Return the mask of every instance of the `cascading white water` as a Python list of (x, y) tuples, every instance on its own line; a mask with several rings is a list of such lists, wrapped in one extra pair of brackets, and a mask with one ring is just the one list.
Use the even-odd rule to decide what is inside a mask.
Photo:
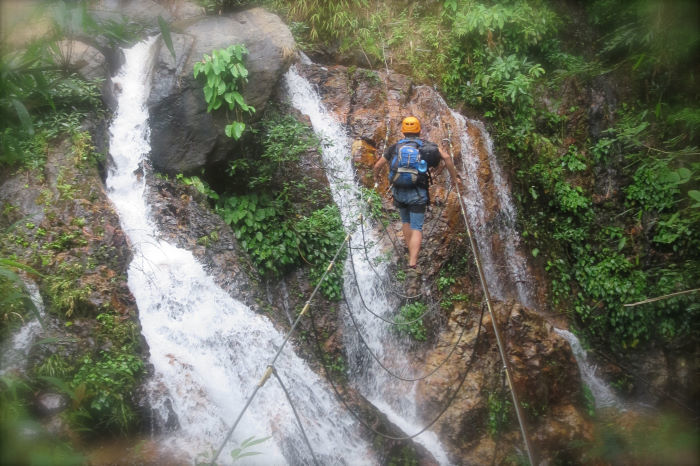
[[(526, 307), (533, 307), (532, 294), (528, 285), (530, 281), (527, 270), (527, 263), (519, 248), (519, 234), (515, 228), (517, 214), (510, 195), (509, 187), (505, 181), (500, 166), (493, 153), (492, 139), (480, 121), (467, 119), (459, 113), (451, 111), (452, 115), (458, 126), (457, 129), (461, 139), (461, 155), (465, 179), (464, 188), (465, 192), (464, 199), (468, 218), (478, 246), (484, 272), (492, 296), (500, 300), (516, 298)], [(478, 176), (482, 162), (479, 153), (480, 149), (471, 138), (467, 130), (467, 125), (477, 128), (483, 139), (493, 183), (490, 188), (495, 190), (499, 205), (498, 220), (494, 226), (487, 221), (488, 213)], [(498, 252), (493, 251), (491, 237), (497, 234), (503, 247), (503, 257), (497, 257)], [(517, 293), (514, 297), (509, 292), (509, 286), (514, 286)], [(500, 275), (498, 271), (499, 264), (504, 264), (505, 269)], [(504, 273), (507, 278), (508, 284), (501, 277)]]
[(569, 331), (561, 329), (555, 328), (554, 331), (568, 342), (577, 361), (580, 373), (584, 383), (590, 389), (595, 401), (596, 408), (615, 407), (624, 410), (624, 404), (620, 399), (603, 380), (598, 377), (596, 373), (596, 367), (590, 363), (588, 356), (577, 337)]
[[(352, 236), (351, 247), (358, 251), (367, 246), (367, 255), (360, 251), (353, 255), (354, 273), (350, 259), (346, 260), (344, 290), (350, 308), (343, 313), (345, 343), (353, 384), (367, 399), (407, 434), (411, 435), (421, 430), (427, 421), (418, 416), (414, 393), (416, 384), (399, 380), (386, 373), (368, 354), (357, 333), (348, 311), (352, 313), (365, 340), (373, 353), (396, 373), (406, 377), (411, 375), (405, 373), (410, 364), (406, 357), (408, 352), (405, 342), (396, 335), (393, 326), (380, 320), (365, 310), (361, 297), (374, 313), (389, 320), (393, 319), (399, 304), (397, 299), (387, 294), (382, 286), (377, 286), (378, 279), (386, 282), (386, 265), (380, 264), (372, 267), (372, 263), (380, 256), (380, 250), (377, 244), (363, 245), (361, 235), (357, 229), (359, 215), (363, 212), (360, 192), (355, 180), (351, 159), (351, 143), (343, 126), (326, 110), (318, 94), (307, 80), (300, 76), (294, 66), (285, 75), (288, 97), (295, 108), (309, 117), (314, 131), (324, 143), (323, 160), (330, 184), (333, 198), (340, 210), (346, 230), (357, 233)], [(449, 464), (448, 456), (434, 433), (427, 431), (415, 438), (442, 464)], [(365, 231), (371, 231), (371, 227), (365, 222)]]
[(42, 325), (39, 319), (44, 319), (45, 315), (45, 308), (38, 287), (34, 281), (28, 278), (23, 279), (27, 291), (31, 300), (35, 307), (37, 314), (28, 316), (26, 323), (17, 331), (13, 334), (12, 338), (4, 343), (0, 357), (0, 376), (4, 375), (12, 371), (23, 373), (27, 370), (27, 358), (30, 348), (34, 343), (42, 330)]
[[(219, 288), (190, 252), (176, 247), (161, 239), (145, 198), (146, 184), (143, 162), (149, 152), (148, 112), (146, 105), (156, 40), (152, 38), (124, 51), (125, 63), (113, 81), (119, 85), (118, 108), (111, 128), (110, 151), (113, 161), (107, 180), (108, 194), (119, 214), (122, 226), (130, 240), (134, 256), (128, 271), (128, 285), (137, 302), (142, 331), (150, 350), (150, 360), (156, 373), (150, 383), (152, 405), (164, 409), (169, 404), (178, 418), (179, 428), (163, 441), (179, 455), (194, 457), (218, 447), (283, 339), (268, 319), (255, 313)], [(288, 346), (277, 361), (276, 368), (290, 391), (315, 454), (322, 464), (371, 464), (376, 462), (367, 443), (361, 439), (354, 420), (337, 405), (324, 382)], [(311, 456), (301, 436), (291, 409), (278, 383), (273, 377), (259, 391), (218, 461), (226, 462), (232, 448), (248, 437), (273, 437), (255, 448), (264, 454), (246, 459), (249, 464), (298, 464), (311, 462)]]
[[(526, 261), (519, 248), (519, 234), (514, 227), (517, 216), (510, 194), (509, 187), (505, 182), (499, 165), (493, 154), (493, 141), (481, 122), (474, 120), (467, 120), (460, 114), (452, 112), (453, 116), (458, 123), (461, 136), (462, 160), (466, 177), (465, 188), (467, 192), (464, 198), (467, 210), (467, 214), (480, 250), (482, 264), (492, 295), (500, 300), (508, 298), (506, 286), (497, 270), (498, 259), (491, 247), (490, 238), (494, 233), (486, 221), (487, 213), (477, 174), (482, 162), (478, 154), (478, 150), (465, 127), (468, 124), (478, 129), (488, 155), (489, 167), (500, 208), (497, 234), (501, 241), (509, 281), (517, 291), (517, 299), (526, 306), (533, 307), (532, 296)], [(622, 403), (602, 379), (595, 374), (595, 367), (590, 364), (586, 354), (576, 336), (568, 331), (555, 328), (555, 332), (567, 340), (577, 361), (582, 378), (593, 394), (597, 407), (622, 407)]]

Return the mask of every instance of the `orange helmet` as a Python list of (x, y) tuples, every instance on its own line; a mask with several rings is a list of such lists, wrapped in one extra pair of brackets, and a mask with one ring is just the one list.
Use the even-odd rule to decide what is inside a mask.
[(401, 131), (404, 133), (418, 134), (421, 130), (420, 122), (416, 117), (410, 116), (405, 118), (404, 118), (402, 122)]

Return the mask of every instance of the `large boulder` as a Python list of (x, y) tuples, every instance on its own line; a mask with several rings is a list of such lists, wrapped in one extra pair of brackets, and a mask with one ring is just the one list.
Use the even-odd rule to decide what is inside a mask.
[(153, 0), (101, 0), (91, 6), (91, 12), (98, 20), (119, 22), (125, 19), (133, 23), (141, 25), (150, 28), (158, 28), (157, 18), (160, 16), (167, 21), (171, 21), (173, 17), (166, 7)]
[(153, 80), (154, 85), (149, 100), (152, 154), (151, 159), (155, 168), (166, 173), (191, 173), (207, 165), (225, 160), (235, 148), (235, 141), (224, 134), (224, 128), (229, 118), (223, 108), (212, 114), (207, 112), (202, 90), (202, 84), (193, 78), (193, 66), (205, 55), (234, 44), (244, 44), (250, 52), (245, 62), (249, 72), (249, 81), (243, 92), (246, 102), (255, 107), (259, 116), (276, 87), (277, 83), (294, 58), (295, 43), (289, 30), (277, 16), (259, 7), (229, 16), (204, 17), (190, 21), (179, 33), (172, 35), (176, 54), (175, 60), (166, 47), (162, 46), (156, 62)]

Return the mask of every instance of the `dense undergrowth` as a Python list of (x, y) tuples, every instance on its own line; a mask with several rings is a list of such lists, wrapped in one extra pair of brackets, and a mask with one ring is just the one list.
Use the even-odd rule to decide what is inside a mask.
[(208, 2), (220, 9), (262, 3), (286, 16), (298, 42), (309, 54), (324, 48), (352, 58), (362, 66), (403, 70), (419, 81), (437, 84), (453, 105), (483, 114), (490, 126), (503, 164), (511, 169), (514, 194), (520, 205), (521, 230), (536, 260), (546, 268), (551, 283), (550, 304), (561, 312), (570, 313), (585, 337), (603, 350), (619, 352), (653, 343), (672, 348), (697, 342), (698, 293), (683, 294), (632, 307), (623, 306), (651, 298), (691, 290), (700, 282), (700, 210), (698, 134), (700, 119), (696, 80), (698, 43), (697, 6), (692, 2), (661, 2), (642, 0), (624, 3), (598, 0), (584, 7), (556, 1), (518, 0), (507, 2), (460, 0), (409, 3), (365, 0), (280, 2), (273, 0), (258, 2)]
[[(6, 372), (0, 379), (0, 423), (2, 464), (85, 464), (86, 458), (76, 453), (65, 439), (68, 431), (74, 442), (89, 442), (99, 437), (134, 433), (142, 423), (132, 397), (145, 372), (138, 328), (134, 317), (117, 308), (118, 298), (96, 305), (89, 297), (96, 290), (92, 278), (118, 271), (119, 254), (94, 240), (105, 233), (87, 219), (95, 213), (88, 209), (81, 210), (83, 216), (66, 217), (77, 205), (88, 205), (95, 200), (94, 186), (85, 180), (99, 180), (98, 167), (105, 156), (96, 152), (91, 136), (84, 125), (86, 120), (98, 121), (106, 114), (101, 99), (100, 80), (87, 82), (70, 68), (66, 49), (59, 47), (59, 41), (68, 37), (89, 35), (99, 43), (110, 46), (128, 43), (142, 32), (132, 24), (111, 19), (99, 21), (89, 15), (84, 2), (67, 3), (54, 1), (43, 3), (36, 13), (49, 20), (42, 36), (22, 47), (11, 44), (12, 31), (3, 31), (0, 65), (0, 177), (4, 181), (10, 176), (24, 176), (41, 190), (37, 203), (43, 213), (41, 223), (21, 217), (22, 209), (9, 200), (3, 204), (0, 214), (0, 304), (0, 334), (4, 344), (10, 334), (29, 319), (36, 318), (51, 336), (38, 341), (29, 350), (30, 363), (25, 373)], [(48, 431), (37, 419), (37, 395), (46, 392), (59, 395), (66, 403), (57, 426), (61, 435)], [(38, 283), (46, 305), (46, 315), (40, 316), (29, 297), (20, 274), (26, 274)], [(66, 147), (66, 163), (47, 169), (48, 153), (61, 151), (60, 147)], [(56, 169), (55, 190), (49, 184), (47, 175)], [(111, 283), (118, 283), (123, 277), (114, 276)], [(80, 335), (89, 331), (89, 340)]]
[[(245, 142), (245, 157), (235, 159), (227, 164), (224, 176), (203, 175), (217, 190), (213, 189), (197, 177), (183, 178), (186, 182), (195, 184), (201, 192), (209, 196), (216, 210), (233, 229), (241, 246), (250, 256), (258, 270), (269, 277), (279, 277), (295, 268), (307, 265), (312, 284), (316, 285), (343, 242), (345, 235), (338, 208), (331, 201), (328, 190), (312, 173), (320, 173), (319, 167), (301, 167), (302, 156), (319, 152), (322, 146), (311, 129), (279, 108), (271, 106), (265, 113), (261, 121), (253, 124)], [(320, 286), (320, 290), (329, 300), (340, 300), (342, 290), (342, 267), (334, 267)], [(345, 252), (341, 251), (336, 262), (341, 264), (345, 257)]]

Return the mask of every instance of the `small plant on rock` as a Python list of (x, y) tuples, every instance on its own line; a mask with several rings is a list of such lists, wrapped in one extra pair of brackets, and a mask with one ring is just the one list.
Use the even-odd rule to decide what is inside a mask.
[(202, 61), (194, 64), (194, 77), (197, 78), (201, 74), (207, 79), (203, 89), (209, 112), (219, 109), (225, 102), (228, 106), (228, 110), (235, 112), (235, 120), (225, 127), (226, 136), (239, 140), (246, 126), (242, 119), (244, 113), (251, 114), (255, 112), (254, 107), (247, 105), (243, 96), (240, 92), (247, 81), (248, 71), (244, 65), (244, 57), (248, 52), (245, 46), (241, 44), (237, 44), (224, 49), (214, 50), (211, 56), (205, 54)]

